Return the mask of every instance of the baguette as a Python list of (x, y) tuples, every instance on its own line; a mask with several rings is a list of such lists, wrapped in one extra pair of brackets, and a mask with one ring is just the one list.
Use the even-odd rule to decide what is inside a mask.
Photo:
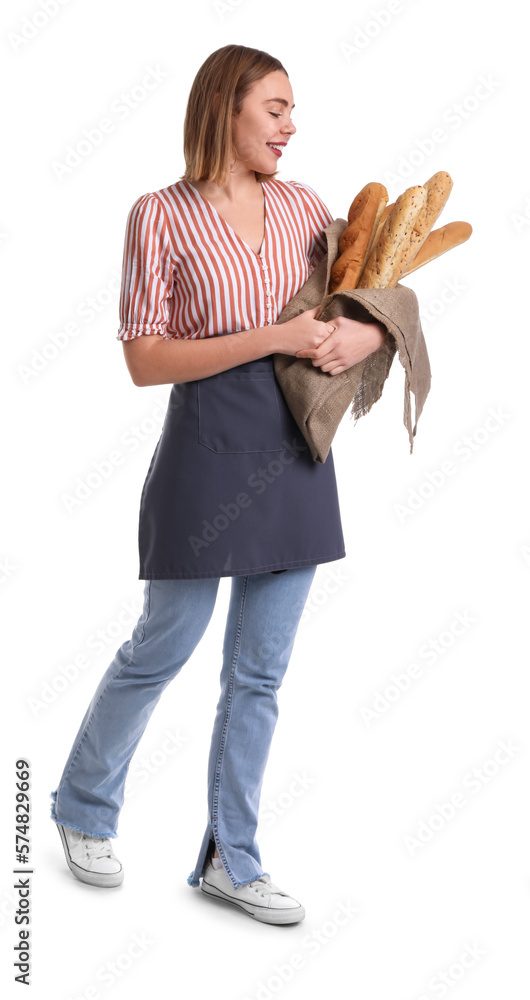
[(384, 224), (394, 206), (395, 203), (388, 203), (385, 207), (381, 215), (379, 223), (376, 230), (374, 232), (369, 252), (369, 254), (371, 253), (378, 240), (382, 230)]
[(355, 287), (369, 254), (374, 233), (388, 198), (387, 189), (377, 181), (366, 185), (353, 200), (348, 213), (348, 225), (344, 230), (340, 238), (338, 248), (340, 254), (332, 267), (330, 277), (330, 288), (332, 292), (345, 288), (350, 289)]
[(398, 280), (451, 249), (465, 242), (472, 235), (472, 226), (466, 222), (452, 222), (429, 233), (419, 251), (400, 274)]
[(424, 186), (416, 185), (405, 190), (397, 199), (382, 228), (379, 238), (368, 259), (357, 285), (358, 288), (393, 287), (397, 282), (402, 268), (401, 257), (405, 249), (409, 244), (410, 237), (427, 200), (427, 190)]
[(419, 214), (410, 234), (409, 240), (404, 246), (400, 256), (399, 265), (402, 273), (418, 252), (423, 244), (445, 205), (451, 192), (453, 184), (451, 177), (446, 171), (440, 171), (435, 174), (423, 185), (428, 193), (425, 205)]

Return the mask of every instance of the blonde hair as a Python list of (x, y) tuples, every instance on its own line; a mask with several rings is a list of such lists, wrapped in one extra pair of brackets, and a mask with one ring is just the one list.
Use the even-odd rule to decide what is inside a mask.
[[(240, 112), (244, 98), (254, 83), (272, 71), (280, 70), (289, 76), (280, 61), (264, 51), (239, 45), (227, 45), (213, 52), (204, 62), (197, 73), (189, 94), (184, 124), (184, 153), (186, 168), (181, 178), (190, 181), (202, 180), (215, 182), (221, 185), (227, 182), (233, 157), (232, 140), (232, 118)], [(272, 179), (278, 173), (265, 174), (255, 171), (256, 179), (260, 181)]]

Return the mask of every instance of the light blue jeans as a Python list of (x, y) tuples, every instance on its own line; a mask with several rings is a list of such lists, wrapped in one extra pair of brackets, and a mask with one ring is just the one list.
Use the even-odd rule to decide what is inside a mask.
[[(278, 713), (277, 694), (289, 661), (298, 625), (317, 566), (307, 566), (276, 573), (262, 573), (233, 577), (223, 647), (223, 660), (220, 678), (221, 691), (215, 717), (208, 766), (208, 821), (196, 865), (186, 881), (197, 887), (215, 844), (234, 889), (264, 874), (256, 838), (261, 787)], [(213, 614), (220, 578), (146, 581), (143, 610), (130, 639), (122, 644), (102, 678), (80, 726), (52, 802), (51, 814), (55, 822), (98, 837), (115, 837), (129, 764), (151, 715), (165, 687), (178, 674), (199, 643)]]

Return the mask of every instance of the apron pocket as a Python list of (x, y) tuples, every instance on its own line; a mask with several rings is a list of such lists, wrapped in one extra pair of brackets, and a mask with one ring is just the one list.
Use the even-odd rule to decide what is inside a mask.
[(279, 451), (282, 447), (279, 391), (273, 371), (235, 373), (231, 370), (198, 381), (198, 434), (200, 444), (216, 453), (245, 453)]

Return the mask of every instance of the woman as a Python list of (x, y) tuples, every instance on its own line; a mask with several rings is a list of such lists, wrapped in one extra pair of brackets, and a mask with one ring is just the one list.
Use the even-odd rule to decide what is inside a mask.
[(122, 884), (123, 870), (112, 849), (129, 763), (160, 695), (197, 647), (212, 614), (221, 576), (233, 578), (224, 640), (221, 685), (208, 764), (208, 822), (189, 885), (235, 904), (264, 922), (291, 923), (303, 919), (304, 906), (277, 887), (263, 869), (256, 837), (260, 791), (278, 711), (277, 698), (317, 564), (345, 556), (332, 456), (323, 464), (313, 461), (281, 394), (272, 369), (274, 352), (306, 357), (333, 376), (379, 348), (385, 335), (381, 326), (337, 317), (330, 324), (316, 320), (312, 309), (280, 325), (275, 321), (326, 250), (323, 230), (333, 218), (315, 192), (304, 183), (275, 180), (276, 163), (295, 134), (292, 91), (287, 73), (279, 60), (259, 50), (230, 44), (210, 55), (197, 74), (190, 93), (184, 128), (185, 173), (178, 183), (137, 199), (129, 214), (125, 242), (118, 339), (122, 340), (127, 367), (135, 385), (172, 384), (166, 420), (142, 490), (139, 528), (140, 578), (146, 581), (143, 611), (130, 639), (121, 646), (100, 682), (80, 727), (53, 799), (52, 811), (71, 871), (82, 881), (104, 887)]

